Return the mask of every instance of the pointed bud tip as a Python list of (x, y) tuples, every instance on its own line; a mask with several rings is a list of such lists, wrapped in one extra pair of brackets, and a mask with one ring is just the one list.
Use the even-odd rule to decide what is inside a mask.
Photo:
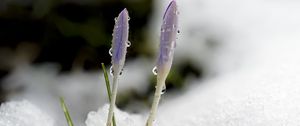
[(129, 16), (128, 12), (126, 8), (124, 8), (120, 13), (118, 17), (120, 18), (127, 19), (129, 20)]
[(171, 11), (176, 11), (177, 9), (177, 7), (176, 0), (172, 0), (169, 4), (164, 14), (163, 18), (165, 18), (166, 14)]
[(169, 5), (166, 11), (168, 11), (170, 9), (175, 9), (177, 7), (176, 0), (172, 0)]
[(173, 3), (176, 4), (176, 0), (173, 0), (169, 3)]
[(127, 16), (128, 14), (128, 12), (126, 8), (124, 8), (121, 12), (122, 15), (126, 14)]

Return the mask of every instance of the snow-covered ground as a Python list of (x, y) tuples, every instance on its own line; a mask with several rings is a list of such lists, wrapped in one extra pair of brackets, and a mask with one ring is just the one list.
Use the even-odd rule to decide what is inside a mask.
[[(60, 105), (59, 98), (60, 96), (64, 97), (67, 105), (70, 110), (70, 113), (74, 122), (78, 125), (84, 125), (87, 115), (90, 111), (97, 110), (101, 106), (108, 102), (108, 99), (103, 74), (98, 71), (88, 73), (86, 72), (63, 73), (59, 74), (58, 71), (59, 68), (53, 64), (43, 64), (45, 65), (27, 66), (22, 66), (13, 71), (11, 75), (7, 77), (4, 83), (7, 88), (11, 88), (13, 89), (21, 87), (24, 91), (20, 93), (11, 95), (9, 99), (15, 101), (26, 99), (33, 104), (34, 104), (40, 109), (51, 116), (55, 120), (55, 126), (67, 125)], [(120, 78), (119, 93), (125, 92), (129, 90), (134, 90), (138, 92), (145, 92), (148, 83), (144, 82), (149, 79), (151, 73), (152, 65), (151, 63), (145, 59), (139, 59), (137, 60), (128, 62)], [(108, 70), (109, 66), (107, 66)], [(144, 68), (146, 69), (139, 69)]]
[[(194, 64), (205, 69), (206, 78), (199, 80), (191, 80), (187, 82), (194, 84), (181, 94), (171, 97), (162, 97), (163, 102), (159, 107), (158, 116), (156, 122), (158, 126), (196, 126), (200, 125), (211, 126), (264, 126), (268, 125), (277, 126), (295, 126), (300, 124), (300, 55), (300, 2), (295, 0), (177, 0), (180, 12), (180, 33), (175, 54), (175, 64), (185, 60), (193, 60)], [(107, 106), (102, 107), (104, 100), (100, 103), (99, 98), (105, 99), (106, 95), (103, 87), (99, 87), (99, 83), (104, 80), (97, 76), (103, 76), (97, 73), (95, 74), (87, 74), (75, 76), (71, 75), (67, 77), (58, 77), (54, 73), (47, 83), (67, 83), (55, 88), (59, 95), (66, 96), (66, 101), (70, 106), (69, 110), (74, 110), (87, 108), (79, 115), (75, 118), (83, 117), (88, 108), (91, 112), (87, 115), (86, 126), (104, 126), (107, 110)], [(151, 74), (149, 70), (152, 65), (149, 61), (139, 60), (127, 64), (124, 75), (134, 73), (130, 76), (125, 77), (120, 81), (126, 89), (125, 83), (136, 82), (133, 86), (138, 90), (143, 88), (142, 84), (147, 75)], [(135, 115), (125, 113), (117, 110), (116, 114), (117, 120), (120, 125), (137, 126), (141, 126), (145, 121), (147, 114)], [(161, 22), (161, 16), (168, 2), (167, 0), (161, 5), (161, 0), (157, 0), (156, 5), (157, 11), (153, 19), (153, 25), (151, 25), (152, 39), (159, 35), (159, 25)], [(84, 95), (79, 96), (83, 98), (74, 99), (70, 96), (77, 96), (77, 94), (84, 94), (88, 96), (94, 95), (95, 102), (93, 105), (82, 105), (80, 101), (85, 99)], [(12, 111), (10, 107), (6, 113), (5, 104), (1, 106), (0, 115), (5, 115), (2, 113), (17, 114), (21, 110), (17, 107)], [(25, 117), (9, 116), (4, 116), (4, 118), (0, 117), (0, 126), (3, 120), (9, 118), (17, 121)], [(92, 81), (93, 85), (82, 88), (74, 86), (74, 82), (88, 84)], [(41, 103), (32, 101), (36, 106), (40, 110), (45, 112), (51, 116), (48, 112)], [(76, 92), (67, 93), (70, 88)], [(101, 108), (96, 112), (95, 105)], [(141, 70), (145, 65), (150, 67)], [(17, 124), (12, 124), (8, 126), (17, 126)], [(53, 115), (54, 121), (58, 118)], [(58, 109), (52, 111), (60, 111), (59, 107)], [(62, 117), (64, 113), (59, 113)], [(97, 85), (100, 90), (96, 89)], [(23, 76), (26, 80), (27, 76)], [(27, 119), (31, 119), (29, 115)]]
[(13, 101), (2, 104), (0, 108), (0, 125), (3, 126), (42, 126), (40, 125), (47, 126), (54, 126), (54, 119), (52, 118), (46, 113), (42, 110), (41, 110), (36, 106), (29, 102), (29, 101), (24, 100), (22, 101), (17, 101), (19, 102)]

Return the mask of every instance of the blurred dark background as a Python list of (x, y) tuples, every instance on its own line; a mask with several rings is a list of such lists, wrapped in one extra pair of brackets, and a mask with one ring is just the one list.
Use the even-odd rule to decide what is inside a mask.
[[(129, 39), (133, 46), (128, 48), (127, 61), (139, 57), (152, 57), (156, 54), (145, 44), (147, 41), (147, 26), (153, 10), (153, 0), (0, 0), (0, 78), (1, 80), (7, 76), (11, 70), (18, 66), (29, 64), (33, 65), (50, 62), (58, 63), (60, 66), (60, 72), (62, 73), (79, 70), (91, 71), (92, 70), (100, 70), (99, 64), (102, 62), (109, 66), (111, 57), (108, 52), (111, 45), (112, 31), (114, 24), (114, 19), (122, 9), (127, 8), (130, 16), (130, 32)], [(176, 65), (170, 75), (168, 82), (168, 89), (181, 89), (184, 79), (188, 74), (192, 74), (197, 77), (201, 77), (201, 70), (197, 69), (187, 61)], [(149, 89), (143, 97), (132, 92), (130, 98), (143, 99), (149, 97), (146, 95), (152, 93), (155, 81), (154, 76), (152, 80), (146, 80), (149, 84)], [(0, 103), (5, 101), (6, 95), (11, 91), (5, 91), (0, 87)], [(119, 101), (120, 106), (124, 105), (131, 100), (124, 98)]]

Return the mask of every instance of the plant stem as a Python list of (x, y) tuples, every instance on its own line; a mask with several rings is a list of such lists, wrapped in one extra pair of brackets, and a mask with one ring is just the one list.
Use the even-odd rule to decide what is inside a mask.
[[(108, 76), (105, 65), (103, 64), (105, 63), (101, 63), (103, 71), (106, 84), (106, 87), (109, 100), (111, 103), (111, 91), (110, 84)], [(116, 126), (116, 123), (114, 113), (112, 118), (113, 124), (113, 126)]]
[(112, 120), (112, 118), (114, 114), (115, 103), (117, 94), (118, 78), (119, 75), (118, 74), (114, 74), (113, 79), (113, 84), (111, 98), (110, 104), (109, 111), (107, 119), (107, 126), (111, 126)]
[(153, 126), (153, 122), (154, 122), (158, 106), (161, 96), (162, 89), (165, 83), (166, 82), (158, 78), (157, 81), (156, 89), (155, 91), (154, 98), (152, 104), (151, 110), (148, 118), (146, 126)]
[(73, 122), (70, 115), (66, 105), (64, 101), (63, 97), (60, 97), (60, 100), (61, 106), (63, 109), (65, 115), (66, 121), (67, 119), (68, 126), (74, 126), (73, 123)]

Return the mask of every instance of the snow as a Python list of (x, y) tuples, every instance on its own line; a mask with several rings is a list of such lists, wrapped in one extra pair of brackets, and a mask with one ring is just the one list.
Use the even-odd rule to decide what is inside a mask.
[[(236, 72), (209, 80), (203, 82), (201, 86), (190, 88), (188, 92), (177, 98), (169, 101), (160, 106), (159, 117), (158, 121), (162, 124), (176, 126), (204, 125), (209, 126), (237, 126), (235, 125), (244, 126), (261, 126), (270, 125), (275, 126), (279, 125), (292, 126), (299, 124), (300, 120), (299, 118), (300, 112), (299, 102), (300, 98), (299, 94), (300, 90), (299, 85), (300, 79), (296, 76), (300, 74), (300, 69), (296, 69), (285, 66), (278, 66), (276, 71), (273, 67), (266, 67)], [(166, 120), (178, 120), (174, 123), (165, 121)], [(287, 71), (290, 74), (286, 74)], [(179, 104), (176, 106), (173, 104)]]
[[(118, 109), (116, 109), (115, 114), (116, 121), (116, 125), (121, 126), (140, 126), (144, 125), (144, 121), (141, 120), (144, 120), (141, 115), (131, 114), (129, 114), (125, 112), (121, 111)], [(109, 107), (109, 106), (107, 103), (102, 109), (100, 108), (96, 113), (95, 111), (89, 112), (86, 122), (86, 126), (105, 126), (107, 120), (106, 120)]]
[(33, 104), (28, 101), (24, 100), (22, 101), (13, 101), (2, 104), (0, 108), (0, 126), (54, 126), (54, 119), (52, 118), (44, 112), (39, 108)]
[[(21, 66), (17, 68), (5, 79), (4, 83), (5, 89), (16, 89), (24, 87), (24, 91), (10, 95), (9, 99), (13, 101), (21, 99), (25, 99), (37, 105), (55, 120), (55, 125), (58, 126), (67, 125), (66, 121), (59, 102), (59, 98), (60, 96), (64, 97), (74, 123), (80, 125), (84, 125), (87, 115), (90, 111), (98, 109), (99, 106), (103, 106), (108, 100), (103, 73), (100, 73), (100, 67), (98, 72), (87, 72), (79, 71), (68, 73), (64, 73), (58, 74), (59, 66), (52, 64), (40, 64), (42, 65), (28, 66)], [(151, 70), (153, 65), (147, 59), (140, 59), (131, 61), (126, 64), (123, 74), (120, 78), (120, 82), (118, 90), (119, 94), (125, 93), (129, 91), (135, 91), (138, 93), (143, 93), (147, 88), (148, 83), (144, 80), (149, 80), (150, 74), (152, 74)], [(110, 66), (106, 66), (109, 70)], [(146, 68), (144, 69), (138, 69), (140, 68)]]

